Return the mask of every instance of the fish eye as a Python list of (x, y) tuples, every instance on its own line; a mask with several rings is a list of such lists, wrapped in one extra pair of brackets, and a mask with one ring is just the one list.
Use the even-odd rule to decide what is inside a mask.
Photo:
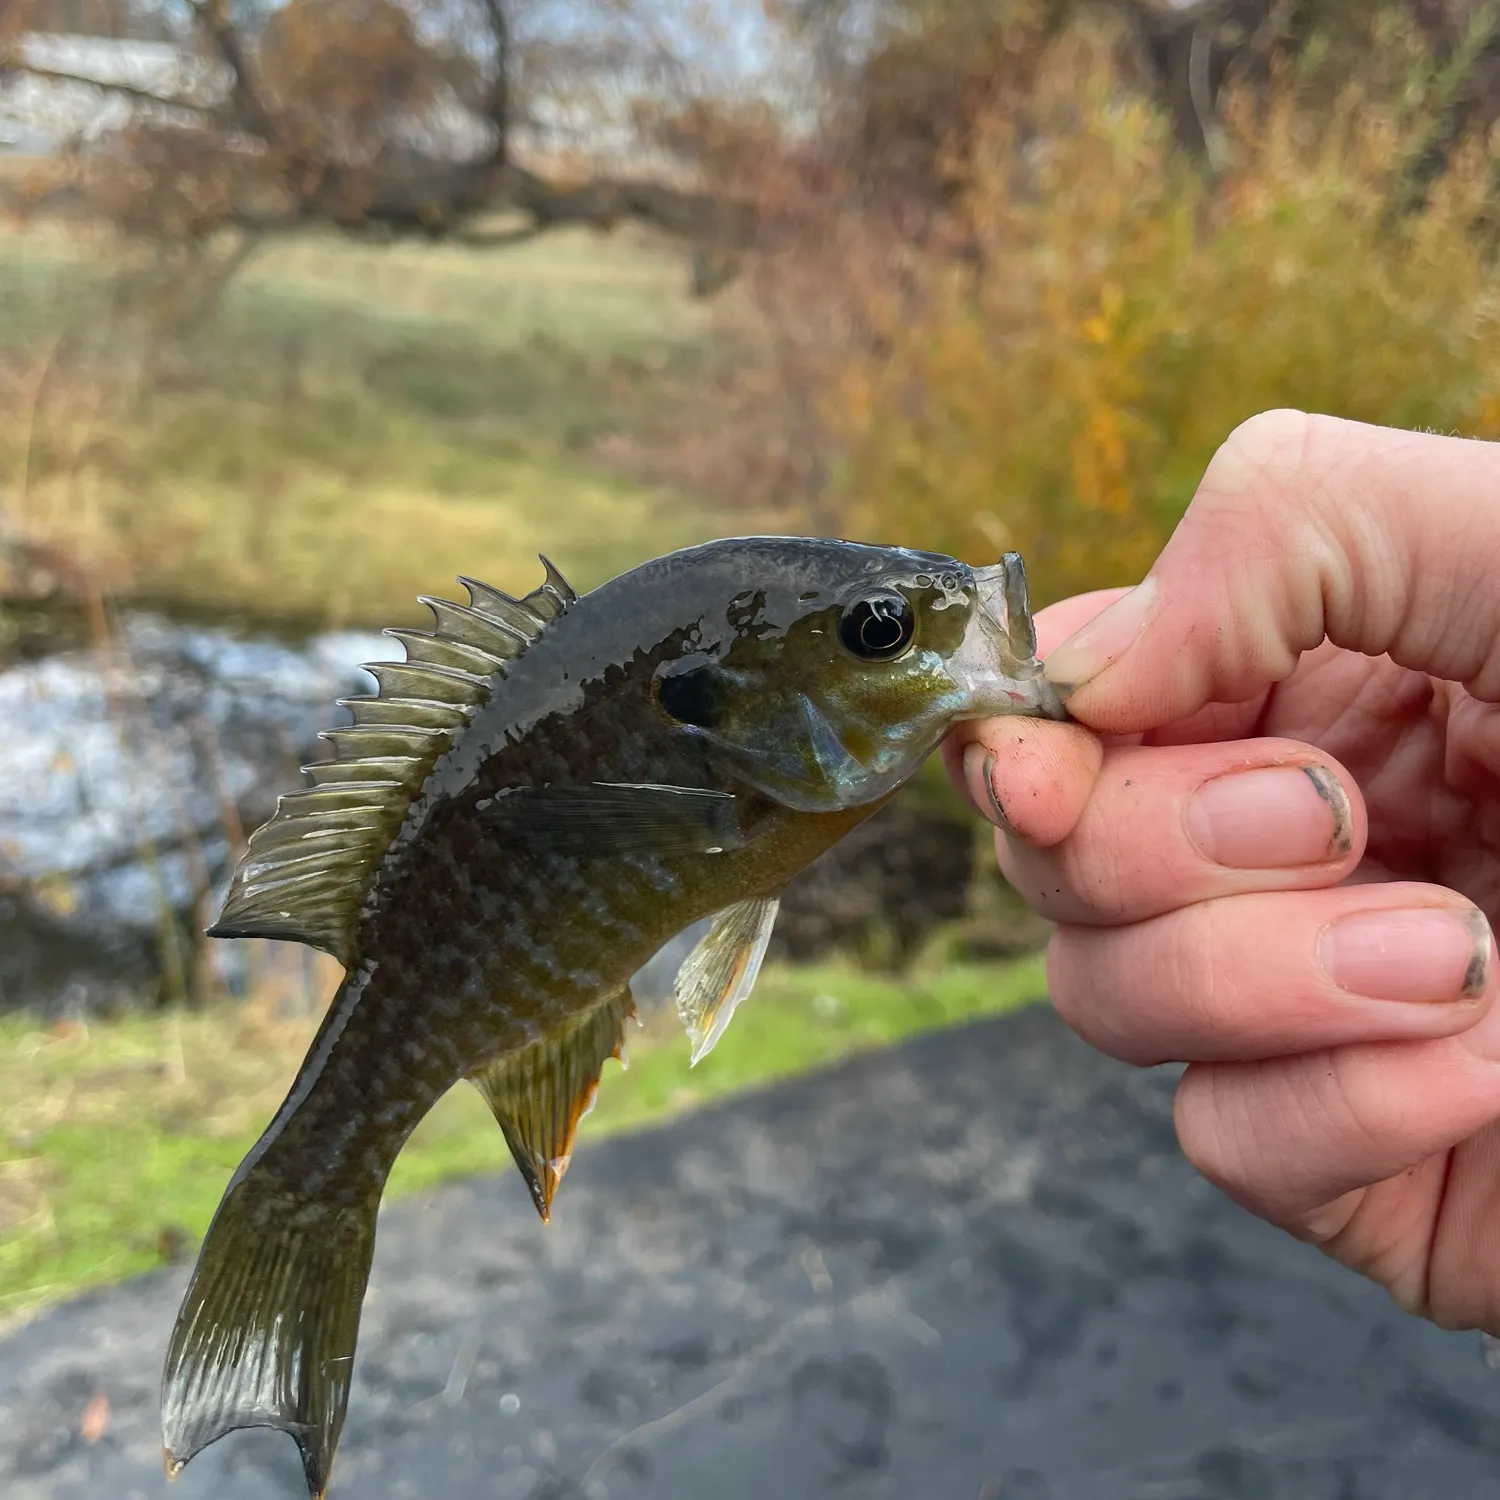
[(858, 600), (845, 610), (839, 622), (838, 630), (840, 641), (853, 656), (869, 661), (892, 661), (904, 654), (910, 645), (915, 631), (915, 618), (910, 604), (904, 596), (895, 592), (881, 592)]

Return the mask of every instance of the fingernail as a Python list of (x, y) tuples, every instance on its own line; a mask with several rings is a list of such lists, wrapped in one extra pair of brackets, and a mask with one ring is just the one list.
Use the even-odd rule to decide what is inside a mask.
[(1303, 767), (1264, 767), (1224, 774), (1206, 783), (1191, 796), (1184, 809), (1184, 825), (1189, 838), (1206, 858), (1222, 866), (1240, 869), (1289, 868), (1319, 863), (1348, 854), (1352, 846), (1352, 814), (1348, 798), (1336, 775), (1322, 766)]
[(1484, 993), (1488, 979), (1491, 938), (1488, 922), (1477, 909), (1435, 907), (1359, 912), (1338, 920), (1319, 935), (1319, 962), (1330, 979), (1344, 991), (1371, 999), (1416, 1003), (1443, 1003), (1476, 999)]
[(1116, 661), (1142, 633), (1156, 599), (1156, 580), (1149, 575), (1144, 581), (1114, 603), (1058, 646), (1044, 661), (1045, 675), (1064, 696), (1071, 694)]
[(982, 815), (1008, 834), (1014, 834), (1014, 829), (1005, 813), (994, 784), (996, 756), (980, 745), (972, 744), (964, 751), (963, 764), (965, 779), (971, 795)]

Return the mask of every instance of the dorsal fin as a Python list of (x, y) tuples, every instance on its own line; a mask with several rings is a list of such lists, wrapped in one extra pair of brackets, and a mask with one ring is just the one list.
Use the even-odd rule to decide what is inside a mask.
[(575, 602), (577, 595), (545, 557), (543, 585), (519, 600), (474, 580), (460, 579), (470, 596), (469, 606), (423, 596), (436, 621), (431, 631), (386, 631), (404, 644), (406, 661), (366, 664), (379, 686), (375, 695), (339, 700), (352, 713), (354, 724), (321, 735), (335, 750), (331, 760), (302, 768), (313, 785), (282, 797), (272, 818), (253, 834), (233, 877), (218, 921), (208, 931), (211, 936), (272, 938), (305, 943), (328, 952), (349, 966), (357, 917), (380, 862), (432, 767), (503, 679), (509, 663)]

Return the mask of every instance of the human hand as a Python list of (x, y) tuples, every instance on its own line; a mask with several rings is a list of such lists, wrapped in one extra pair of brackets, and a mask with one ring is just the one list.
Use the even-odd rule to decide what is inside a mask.
[(1059, 922), (1047, 956), (1050, 994), (1067, 1023), (1098, 1048), (1132, 1063), (1188, 1062), (1176, 1099), (1176, 1127), (1187, 1158), (1239, 1203), (1384, 1285), (1399, 1304), (1446, 1327), (1500, 1328), (1500, 983), (1490, 925), (1500, 904), (1500, 447), (1278, 411), (1250, 420), (1217, 453), (1185, 518), (1141, 588), (1067, 599), (1037, 617), (1042, 655), (1079, 725), (1002, 718), (968, 726), (944, 748), (954, 779), (995, 823), (1001, 870), (1033, 907)]

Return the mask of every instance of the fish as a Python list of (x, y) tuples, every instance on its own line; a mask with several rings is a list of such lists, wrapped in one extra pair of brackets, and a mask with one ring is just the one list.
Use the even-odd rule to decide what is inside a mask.
[(248, 839), (210, 936), (296, 941), (333, 955), (346, 971), (282, 1105), (231, 1177), (208, 1229), (170, 1337), (160, 1393), (167, 1475), (234, 1429), (269, 1426), (295, 1439), (310, 1496), (324, 1496), (344, 1420), (382, 1190), (397, 1155), (416, 1124), (461, 1079), (480, 1091), (545, 1223), (608, 1058), (621, 1060), (636, 1006), (629, 980), (681, 932), (708, 924), (672, 984), (695, 1064), (714, 1048), (757, 978), (787, 881), (891, 799), (959, 721), (1004, 714), (1068, 717), (1041, 671), (1020, 555), (977, 569), (945, 555), (827, 538), (743, 536), (658, 556), (580, 596), (544, 556), (542, 583), (521, 598), (465, 577), (466, 603), (425, 596), (431, 629), (392, 629), (406, 660), (368, 664), (378, 691), (338, 701), (352, 722), (324, 733), (333, 751)]

